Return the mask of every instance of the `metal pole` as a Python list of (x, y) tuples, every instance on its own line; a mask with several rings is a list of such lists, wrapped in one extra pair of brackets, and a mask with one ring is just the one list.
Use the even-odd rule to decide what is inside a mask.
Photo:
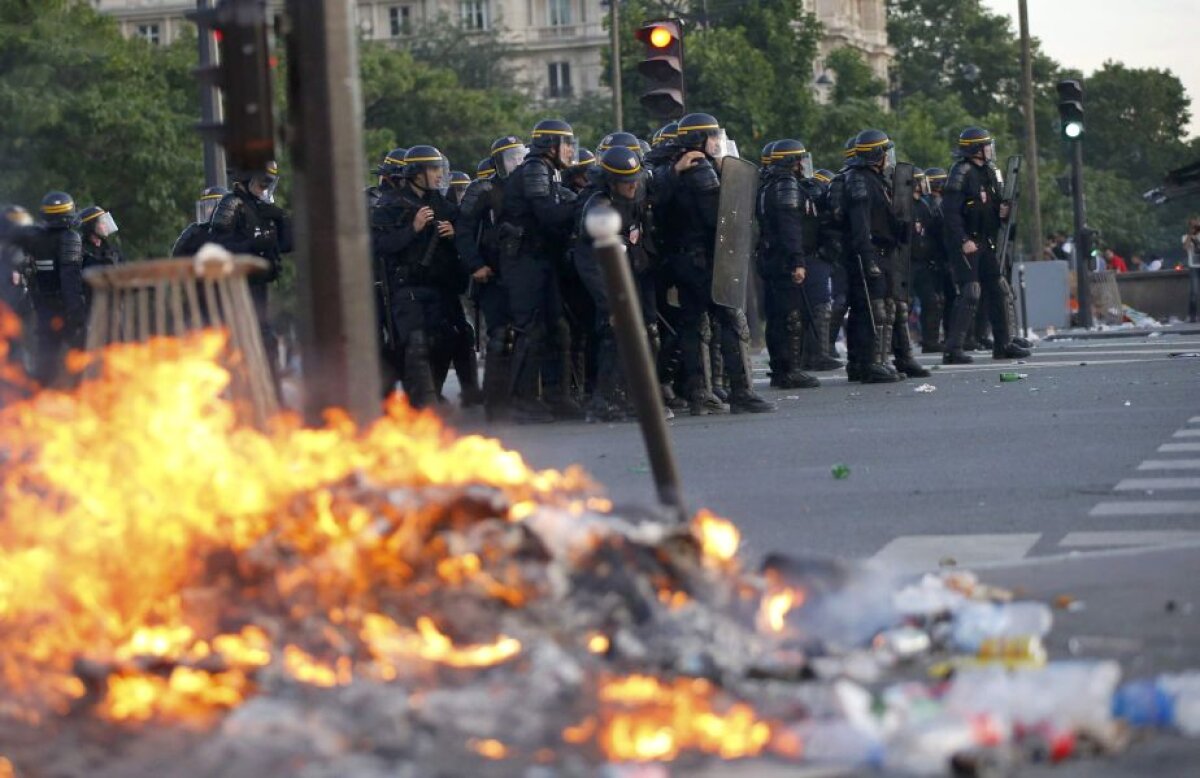
[[(224, 149), (211, 134), (206, 134), (203, 140), (203, 161), (206, 187), (224, 186), (226, 182)], [(216, 126), (221, 120), (221, 109), (217, 85), (202, 81), (200, 89), (201, 126)], [(215, 47), (212, 32), (201, 30), (198, 36), (198, 62), (201, 70), (213, 65), (214, 51)], [(206, 11), (213, 7), (213, 0), (197, 0), (196, 5), (198, 11)]]
[(1083, 160), (1081, 138), (1069, 141), (1072, 148), (1072, 190), (1074, 217), (1075, 251), (1077, 279), (1077, 297), (1079, 308), (1080, 325), (1089, 329), (1093, 325), (1090, 295), (1091, 258), (1090, 253), (1090, 231), (1086, 226), (1085, 202), (1083, 188)]
[(1024, 141), (1024, 155), (1028, 173), (1026, 180), (1028, 205), (1026, 209), (1029, 214), (1029, 255), (1035, 262), (1041, 258), (1043, 237), (1040, 202), (1038, 149), (1032, 80), (1032, 59), (1027, 7), (1027, 0), (1019, 0), (1022, 69), (1021, 94), (1023, 107), (1025, 136)]
[(621, 62), (620, 31), (620, 14), (619, 10), (620, 0), (609, 0), (610, 14), (611, 54), (611, 81), (613, 92), (614, 131), (622, 131), (624, 125)]
[(301, 347), (304, 362), (306, 418), (316, 424), (327, 407), (343, 407), (362, 424), (378, 416), (380, 383), (376, 321), (365, 203), (360, 186), (361, 172), (366, 169), (362, 138), (362, 108), (356, 40), (351, 4), (341, 0), (288, 0), (289, 41), (288, 94), (292, 117), (289, 136), (295, 173), (296, 230)]
[(625, 377), (636, 410), (660, 502), (674, 512), (677, 519), (683, 521), (686, 517), (678, 471), (670, 440), (661, 393), (631, 272), (619, 233), (621, 218), (615, 210), (602, 205), (589, 213), (585, 226), (593, 241), (598, 262), (603, 270), (613, 323)]
[(1023, 258), (1018, 267), (1019, 290), (1020, 300), (1020, 306), (1023, 337), (1028, 339), (1029, 335), (1029, 328), (1027, 304), (1027, 292), (1025, 263)]

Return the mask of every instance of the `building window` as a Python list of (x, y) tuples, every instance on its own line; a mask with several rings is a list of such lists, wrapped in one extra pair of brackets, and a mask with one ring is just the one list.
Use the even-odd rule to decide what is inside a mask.
[(460, 0), (460, 15), (463, 28), (470, 31), (482, 31), (490, 28), (490, 19), (489, 8), (487, 0)]
[(572, 13), (571, 4), (571, 0), (547, 0), (548, 18), (548, 24), (552, 27), (561, 27), (570, 25)]
[(548, 96), (552, 98), (563, 98), (572, 96), (570, 62), (549, 62), (548, 67)]
[(396, 38), (410, 34), (411, 30), (411, 7), (407, 5), (391, 6), (388, 10), (390, 36)]
[(143, 40), (154, 45), (158, 45), (161, 39), (160, 32), (160, 24), (141, 24), (137, 25), (137, 36)]

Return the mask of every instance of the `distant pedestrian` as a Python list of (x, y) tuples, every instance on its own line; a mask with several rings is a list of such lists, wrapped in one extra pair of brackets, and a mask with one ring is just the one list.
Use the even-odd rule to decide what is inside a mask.
[(1189, 220), (1187, 231), (1182, 238), (1183, 246), (1187, 257), (1190, 279), (1190, 290), (1188, 312), (1189, 322), (1197, 322), (1200, 318), (1200, 217), (1194, 217)]

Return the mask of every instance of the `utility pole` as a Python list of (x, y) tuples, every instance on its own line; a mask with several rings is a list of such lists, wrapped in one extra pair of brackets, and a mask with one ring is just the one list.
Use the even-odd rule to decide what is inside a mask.
[[(210, 133), (203, 136), (203, 162), (206, 187), (224, 186), (226, 182), (224, 150), (215, 136)], [(202, 80), (200, 87), (201, 126), (216, 126), (222, 121), (218, 87), (214, 82)], [(202, 71), (210, 68), (215, 64), (214, 57), (213, 32), (205, 26), (198, 24), (198, 64)], [(197, 13), (204, 14), (212, 9), (214, 0), (196, 0)]]
[(365, 204), (360, 179), (366, 168), (362, 138), (362, 107), (356, 36), (351, 5), (343, 0), (288, 0), (288, 92), (291, 115), (289, 139), (295, 171), (296, 238), (299, 276), (301, 347), (304, 361), (305, 413), (310, 422), (317, 423), (323, 411), (334, 406), (346, 409), (361, 425), (379, 415), (381, 383), (378, 360), (378, 338)]
[(620, 0), (609, 0), (610, 13), (611, 53), (611, 81), (613, 93), (614, 130), (619, 131), (624, 130), (621, 64), (620, 31)]
[(1027, 0), (1019, 0), (1019, 19), (1021, 42), (1022, 74), (1021, 87), (1025, 129), (1024, 150), (1025, 164), (1027, 171), (1026, 185), (1030, 231), (1028, 248), (1030, 259), (1036, 261), (1040, 259), (1043, 238), (1040, 204), (1038, 147), (1037, 139), (1033, 89), (1031, 43), (1028, 19)]

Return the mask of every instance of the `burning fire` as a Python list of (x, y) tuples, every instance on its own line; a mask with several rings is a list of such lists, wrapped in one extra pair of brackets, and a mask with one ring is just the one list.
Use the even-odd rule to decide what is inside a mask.
[[(669, 682), (651, 676), (632, 675), (603, 681), (599, 691), (601, 710), (597, 736), (600, 745), (609, 760), (624, 762), (672, 761), (686, 750), (694, 750), (728, 759), (746, 758), (762, 754), (772, 739), (773, 725), (759, 719), (752, 708), (745, 703), (719, 704), (717, 689), (706, 679), (682, 678)], [(590, 720), (563, 731), (564, 739), (571, 743), (590, 738), (597, 724)]]
[[(229, 376), (215, 361), (225, 341), (213, 331), (189, 338), (110, 347), (103, 355), (102, 376), (72, 393), (46, 391), (0, 411), (0, 670), (0, 682), (7, 690), (0, 714), (35, 720), (44, 712), (35, 700), (60, 713), (92, 694), (102, 695), (101, 713), (116, 720), (141, 720), (154, 715), (186, 718), (202, 710), (230, 708), (255, 691), (254, 670), (276, 662), (294, 679), (320, 686), (346, 683), (355, 663), (376, 654), (475, 667), (511, 659), (521, 644), (503, 635), (490, 644), (457, 646), (426, 617), (414, 618), (415, 630), (374, 611), (379, 587), (404, 585), (417, 565), (429, 563), (460, 583), (479, 573), (479, 559), (425, 558), (428, 530), (445, 517), (420, 504), (358, 505), (345, 485), (360, 482), (390, 488), (491, 486), (515, 511), (592, 488), (582, 471), (534, 471), (497, 441), (475, 436), (454, 437), (433, 415), (415, 412), (398, 400), (388, 404), (386, 417), (361, 432), (343, 415), (331, 413), (325, 428), (304, 430), (295, 419), (280, 418), (268, 433), (236, 426), (234, 408), (223, 396)], [(257, 556), (281, 548), (302, 561), (249, 588), (297, 618), (316, 610), (343, 629), (329, 644), (344, 644), (339, 656), (318, 645), (271, 649), (284, 636), (267, 632), (214, 610), (222, 586), (245, 586)], [(81, 677), (74, 661), (85, 656), (96, 667), (95, 677)]]
[(740, 532), (732, 522), (714, 515), (710, 511), (702, 509), (696, 515), (692, 523), (693, 531), (700, 543), (704, 555), (721, 563), (729, 563), (735, 558), (740, 546)]

